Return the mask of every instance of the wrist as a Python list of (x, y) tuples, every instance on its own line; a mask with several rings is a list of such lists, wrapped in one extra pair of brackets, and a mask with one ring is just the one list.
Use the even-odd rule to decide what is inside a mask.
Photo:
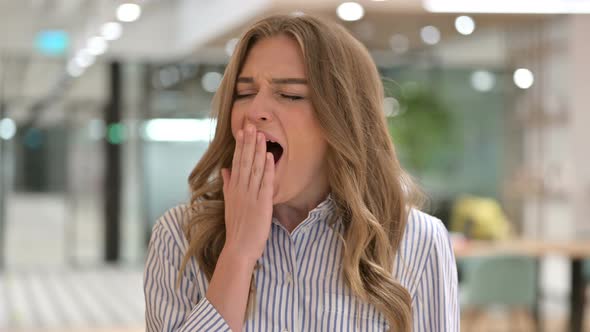
[(253, 270), (258, 259), (259, 258), (249, 254), (242, 249), (236, 246), (226, 243), (221, 251), (219, 259), (227, 262), (237, 267), (241, 267), (246, 269)]

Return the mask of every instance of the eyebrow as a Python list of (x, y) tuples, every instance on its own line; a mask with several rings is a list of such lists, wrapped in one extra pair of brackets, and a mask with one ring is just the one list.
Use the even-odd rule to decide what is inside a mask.
[[(304, 84), (304, 85), (308, 83), (306, 79), (300, 78), (273, 78), (272, 80), (271, 78), (271, 83), (276, 84)], [(254, 79), (251, 77), (240, 77), (237, 79), (237, 83), (254, 83)]]

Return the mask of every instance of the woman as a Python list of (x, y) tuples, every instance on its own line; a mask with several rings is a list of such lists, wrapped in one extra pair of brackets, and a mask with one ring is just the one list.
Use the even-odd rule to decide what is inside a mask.
[(383, 109), (383, 89), (376, 67), (365, 48), (341, 27), (310, 17), (273, 16), (256, 23), (245, 33), (234, 52), (213, 103), (218, 120), (215, 137), (188, 179), (192, 194), (190, 205), (178, 207), (167, 212), (153, 228), (144, 278), (147, 330), (155, 331), (387, 331), (459, 331), (455, 262), (445, 229), (439, 220), (419, 211), (416, 190), (398, 162), (387, 130)]

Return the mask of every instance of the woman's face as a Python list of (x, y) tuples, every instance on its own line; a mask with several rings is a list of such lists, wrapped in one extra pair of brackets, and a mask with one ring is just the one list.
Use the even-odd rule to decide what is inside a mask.
[(327, 144), (323, 136), (310, 99), (310, 87), (307, 83), (306, 72), (302, 54), (298, 44), (293, 38), (283, 35), (262, 39), (256, 42), (249, 52), (236, 82), (234, 103), (232, 109), (231, 123), (232, 131), (235, 138), (239, 129), (245, 129), (246, 124), (252, 124), (256, 130), (265, 134), (267, 140), (271, 140), (280, 144), (281, 149), (272, 144), (267, 144), (267, 148), (275, 157), (274, 204), (296, 201), (304, 202), (306, 195), (315, 196), (326, 190), (325, 160)]

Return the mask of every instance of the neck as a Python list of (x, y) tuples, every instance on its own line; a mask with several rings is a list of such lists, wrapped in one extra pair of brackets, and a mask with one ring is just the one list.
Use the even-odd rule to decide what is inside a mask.
[(302, 193), (287, 202), (274, 205), (273, 210), (273, 217), (277, 218), (281, 224), (291, 233), (296, 227), (308, 217), (310, 211), (317, 207), (322, 202), (326, 199), (329, 193), (329, 188), (315, 192), (317, 193)]

